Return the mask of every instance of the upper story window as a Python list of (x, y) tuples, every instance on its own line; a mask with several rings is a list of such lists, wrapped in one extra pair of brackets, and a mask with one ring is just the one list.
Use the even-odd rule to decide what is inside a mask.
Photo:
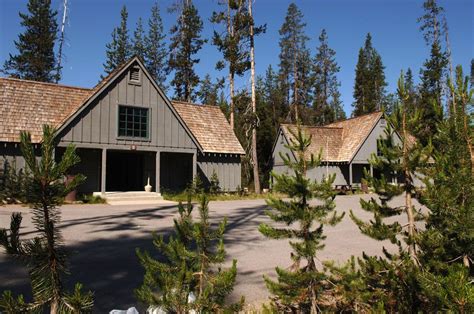
[(119, 106), (118, 127), (118, 135), (121, 137), (127, 137), (142, 138), (147, 139), (149, 136), (149, 129), (148, 125), (149, 117), (149, 108), (144, 108), (125, 106)]
[(140, 84), (141, 82), (141, 76), (140, 69), (138, 66), (134, 66), (130, 68), (129, 75), (129, 82), (135, 84)]

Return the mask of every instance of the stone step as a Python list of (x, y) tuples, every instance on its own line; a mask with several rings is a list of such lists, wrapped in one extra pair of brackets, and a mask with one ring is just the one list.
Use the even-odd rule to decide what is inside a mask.
[(151, 199), (147, 200), (141, 199), (137, 199), (135, 200), (107, 200), (107, 204), (115, 206), (116, 205), (126, 205), (130, 206), (139, 205), (163, 206), (168, 206), (172, 205), (175, 206), (178, 204), (175, 202), (164, 200), (153, 200)]
[(165, 202), (162, 197), (160, 193), (139, 191), (133, 191), (129, 192), (106, 192), (104, 197), (100, 192), (93, 193), (104, 198), (108, 204), (113, 205), (145, 205), (143, 204), (158, 205), (162, 204)]

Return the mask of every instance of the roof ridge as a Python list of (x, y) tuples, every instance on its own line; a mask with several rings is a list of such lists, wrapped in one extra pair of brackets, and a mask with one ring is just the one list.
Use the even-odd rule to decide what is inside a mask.
[[(305, 125), (301, 125), (301, 127), (308, 128), (316, 128), (333, 129), (343, 129), (343, 127), (335, 126), (331, 126), (327, 125), (323, 126), (317, 126)], [(281, 126), (297, 126), (297, 124), (282, 123)]]
[(23, 79), (10, 77), (0, 77), (0, 80), (4, 80), (13, 81), (23, 82), (32, 84), (49, 85), (47, 86), (61, 87), (74, 89), (78, 89), (83, 90), (92, 91), (92, 88), (82, 87), (68, 85), (55, 83), (30, 80)]
[(220, 107), (216, 105), (203, 104), (191, 102), (176, 100), (171, 100), (172, 103), (176, 103), (185, 105), (194, 106), (205, 107), (216, 108), (220, 109)]
[(371, 115), (379, 114), (383, 114), (383, 112), (382, 110), (378, 110), (373, 112), (364, 114), (359, 116), (351, 117), (344, 120), (336, 121), (326, 125), (327, 126), (329, 126), (333, 124), (340, 123), (357, 119), (365, 117)]

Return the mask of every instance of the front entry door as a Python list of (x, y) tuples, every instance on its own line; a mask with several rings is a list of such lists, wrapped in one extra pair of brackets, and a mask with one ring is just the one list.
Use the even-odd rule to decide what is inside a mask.
[(143, 191), (144, 187), (146, 183), (144, 179), (144, 154), (137, 152), (119, 152), (109, 151), (107, 158), (107, 170), (106, 191)]

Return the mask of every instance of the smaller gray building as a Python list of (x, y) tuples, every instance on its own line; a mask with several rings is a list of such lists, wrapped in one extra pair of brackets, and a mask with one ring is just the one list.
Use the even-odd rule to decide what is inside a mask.
[(19, 135), (21, 130), (29, 131), (36, 146), (41, 147), (42, 125), (47, 124), (57, 128), (56, 151), (58, 159), (67, 145), (74, 144), (82, 161), (73, 172), (85, 174), (88, 180), (78, 189), (82, 193), (117, 191), (143, 191), (148, 180), (158, 194), (164, 190), (183, 190), (195, 175), (200, 175), (204, 183), (208, 183), (213, 173), (217, 174), (222, 191), (235, 191), (241, 184), (241, 157), (244, 151), (224, 115), (218, 107), (170, 101), (157, 85), (138, 58), (134, 57), (113, 72), (92, 89), (0, 77), (0, 158), (21, 168), (25, 165), (19, 147)]
[[(387, 123), (382, 112), (375, 112), (373, 113), (337, 122), (324, 126), (302, 126), (304, 132), (312, 137), (312, 141), (309, 151), (316, 156), (321, 153), (322, 165), (308, 172), (308, 176), (313, 179), (321, 180), (325, 176), (336, 174), (334, 186), (342, 186), (355, 187), (360, 186), (363, 177), (364, 169), (372, 173), (374, 171), (368, 161), (372, 154), (377, 154), (377, 140), (383, 135)], [(273, 171), (276, 173), (284, 173), (288, 171), (287, 167), (283, 163), (280, 154), (289, 154), (290, 158), (295, 158), (291, 151), (284, 146), (289, 143), (292, 136), (290, 130), (296, 131), (296, 125), (286, 124), (281, 124), (279, 131), (273, 150)], [(394, 141), (400, 142), (398, 135), (394, 135), (398, 137)]]

